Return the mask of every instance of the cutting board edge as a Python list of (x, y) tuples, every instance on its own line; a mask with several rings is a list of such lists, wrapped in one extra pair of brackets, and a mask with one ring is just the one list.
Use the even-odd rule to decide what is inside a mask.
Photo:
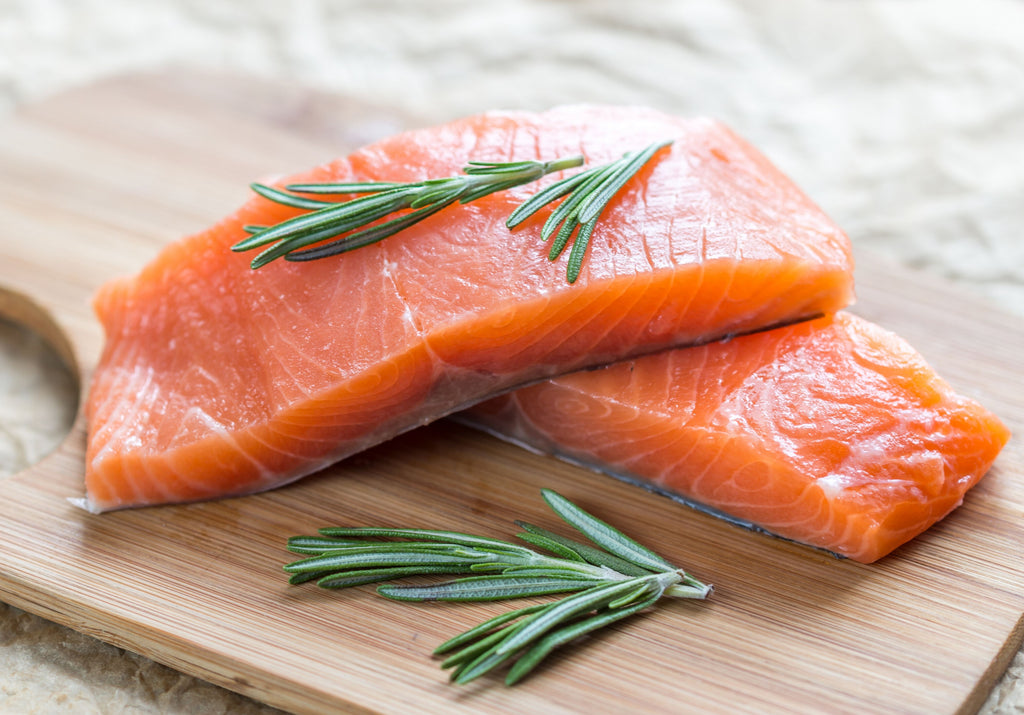
[[(314, 715), (328, 711), (366, 715), (376, 715), (376, 711), (365, 708), (350, 700), (339, 699), (320, 690), (315, 690), (281, 677), (269, 669), (258, 668), (242, 660), (227, 658), (224, 654), (201, 646), (197, 648), (194, 641), (176, 637), (168, 631), (169, 641), (176, 641), (178, 645), (143, 636), (153, 630), (152, 626), (126, 616), (114, 616), (97, 602), (91, 605), (81, 602), (69, 592), (62, 601), (50, 583), (38, 584), (29, 580), (15, 578), (6, 570), (0, 572), (0, 600), (14, 607), (93, 638), (113, 647), (131, 652), (178, 671), (287, 712)], [(50, 592), (52, 599), (42, 600), (28, 598), (24, 593), (43, 593)]]
[(0, 283), (0, 317), (17, 324), (35, 333), (45, 341), (55, 352), (69, 370), (80, 387), (85, 383), (85, 368), (78, 348), (73, 337), (73, 331), (61, 321), (53, 309), (26, 293), (14, 288), (8, 288)]
[(1024, 646), (1024, 613), (1023, 613), (990, 666), (982, 676), (956, 715), (976, 715), (985, 704), (996, 686), (1009, 667), (1016, 655)]

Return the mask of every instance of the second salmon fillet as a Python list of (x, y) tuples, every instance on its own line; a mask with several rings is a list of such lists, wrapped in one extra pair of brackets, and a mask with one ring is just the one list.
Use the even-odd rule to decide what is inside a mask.
[(491, 399), (460, 415), (461, 420), (516, 443), (679, 496), (718, 515), (863, 562), (873, 562), (918, 535), (951, 512), (989, 469), (1010, 435), (998, 418), (976, 402), (955, 393), (904, 340), (868, 321), (841, 311), (836, 315), (694, 348), (667, 351), (595, 370), (567, 375)]
[(402, 432), (503, 391), (537, 380), (673, 346), (692, 344), (836, 311), (852, 301), (852, 262), (849, 240), (798, 188), (749, 145), (716, 121), (678, 119), (646, 109), (570, 106), (545, 113), (490, 113), (395, 136), (288, 181), (413, 181), (457, 175), (469, 161), (547, 160), (582, 153), (591, 167), (656, 141), (674, 139), (619, 192), (598, 224), (578, 281), (566, 283), (564, 258), (552, 264), (539, 237), (543, 214), (512, 232), (504, 224), (511, 212), (548, 180), (450, 208), (384, 241), (344, 255), (309, 263), (276, 262), (256, 271), (229, 247), (246, 237), (245, 225), (273, 225), (295, 212), (258, 197), (208, 230), (170, 245), (136, 276), (104, 285), (94, 300), (107, 339), (88, 397), (87, 507), (94, 511), (238, 495), (274, 488)]

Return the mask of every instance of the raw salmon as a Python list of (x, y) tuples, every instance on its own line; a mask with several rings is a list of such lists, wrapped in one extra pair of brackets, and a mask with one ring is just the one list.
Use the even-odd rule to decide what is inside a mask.
[(510, 212), (548, 180), (447, 209), (398, 235), (348, 254), (309, 263), (275, 262), (255, 272), (248, 267), (250, 256), (228, 250), (246, 235), (244, 225), (271, 225), (297, 212), (257, 197), (211, 228), (168, 246), (136, 276), (106, 284), (94, 300), (107, 339), (88, 397), (87, 507), (94, 511), (243, 494), (274, 488), (402, 432), (510, 388), (566, 372), (677, 345), (696, 343), (835, 311), (853, 300), (850, 241), (806, 196), (753, 148), (715, 120), (681, 119), (644, 109), (576, 106), (540, 113), (490, 113), (392, 137), (283, 182), (412, 181), (456, 175), (470, 161), (546, 160), (582, 153), (592, 167), (659, 140), (675, 139), (618, 193), (595, 229), (580, 278), (568, 285), (564, 261), (549, 262), (539, 234), (545, 211), (512, 233), (503, 225)]
[(844, 312), (833, 316), (704, 346), (663, 352), (592, 371), (566, 375), (492, 399), (460, 415), (460, 419), (520, 444), (663, 490), (717, 514), (866, 563), (876, 561), (944, 517), (960, 504), (966, 492), (986, 473), (1010, 435), (1004, 425), (976, 402), (958, 395), (900, 338), (869, 322)]

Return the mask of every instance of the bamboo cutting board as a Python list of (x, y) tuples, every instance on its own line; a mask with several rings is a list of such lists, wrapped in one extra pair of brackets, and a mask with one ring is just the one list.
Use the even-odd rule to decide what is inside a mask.
[[(639, 489), (530, 453), (447, 423), (420, 429), (277, 492), (220, 502), (90, 515), (66, 501), (81, 495), (85, 424), (80, 416), (66, 442), (44, 461), (0, 484), (0, 599), (279, 707), (300, 712), (779, 712), (964, 713), (976, 710), (1024, 637), (1024, 454), (1016, 437), (961, 509), (925, 535), (874, 566), (861, 565), (730, 526)], [(0, 311), (43, 332), (80, 375), (84, 391), (103, 340), (88, 301), (101, 281), (137, 270), (160, 245), (205, 226), (243, 202), (252, 179), (308, 167), (412, 123), (390, 111), (278, 86), (196, 77), (143, 76), (98, 85), (37, 104), (4, 126), (0, 139)], [(672, 602), (597, 636), (513, 690), (491, 679), (456, 689), (428, 655), (435, 645), (508, 604), (395, 604), (365, 588), (335, 593), (285, 585), (285, 537), (330, 524), (410, 526), (457, 529), (509, 538), (515, 517), (559, 529), (537, 494), (545, 486), (554, 488), (717, 587), (708, 602)], [(859, 255), (859, 312), (905, 335), (953, 384), (997, 412), (1018, 435), (1024, 428), (1024, 387), (1019, 374), (1024, 325), (938, 283)]]

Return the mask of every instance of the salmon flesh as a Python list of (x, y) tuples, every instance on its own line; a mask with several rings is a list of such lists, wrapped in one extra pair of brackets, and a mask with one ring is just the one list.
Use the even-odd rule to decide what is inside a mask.
[(835, 312), (853, 301), (851, 247), (845, 234), (765, 157), (716, 120), (677, 118), (646, 109), (574, 105), (541, 113), (489, 113), (395, 136), (281, 182), (415, 181), (457, 175), (469, 161), (549, 160), (581, 153), (593, 167), (656, 141), (674, 139), (615, 196), (595, 230), (578, 281), (566, 283), (565, 257), (551, 263), (538, 233), (549, 208), (513, 232), (504, 225), (512, 210), (559, 175), (443, 211), (399, 234), (351, 253), (308, 263), (278, 261), (254, 272), (248, 256), (229, 249), (246, 236), (245, 225), (272, 225), (298, 212), (258, 196), (210, 228), (167, 246), (139, 274), (103, 285), (93, 301), (107, 340), (87, 398), (86, 507), (95, 511), (241, 495), (278, 487), (405, 431), (523, 384), (676, 346), (694, 344)]
[(836, 315), (700, 347), (672, 350), (623, 362), (602, 369), (566, 375), (492, 399), (459, 415), (460, 420), (536, 451), (548, 453), (672, 494), (715, 514), (866, 563), (877, 560), (930, 527), (960, 505), (966, 492), (985, 474), (1008, 439), (1009, 431), (995, 416), (974, 401), (956, 394), (904, 340), (869, 322), (842, 311)]

